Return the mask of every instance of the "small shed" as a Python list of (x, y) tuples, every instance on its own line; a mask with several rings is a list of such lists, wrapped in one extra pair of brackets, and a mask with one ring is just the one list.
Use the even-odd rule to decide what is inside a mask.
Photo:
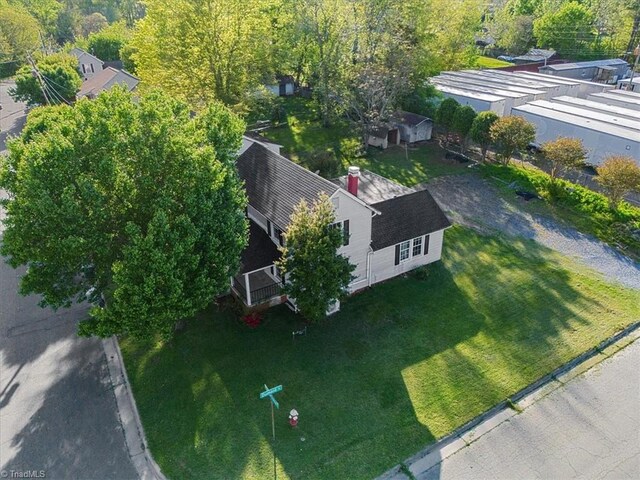
[(384, 149), (388, 148), (389, 145), (398, 145), (400, 142), (400, 134), (399, 129), (391, 125), (384, 124), (375, 127), (371, 129), (368, 139), (368, 145)]
[(290, 96), (294, 94), (295, 90), (295, 81), (293, 77), (289, 75), (277, 75), (276, 78), (276, 83), (270, 84), (265, 85), (266, 88), (274, 94), (280, 96)]
[(546, 65), (556, 54), (555, 50), (549, 49), (551, 50), (532, 48), (527, 53), (513, 58), (513, 63), (518, 64), (543, 63)]
[(393, 124), (399, 131), (401, 140), (407, 143), (413, 143), (421, 141), (425, 141), (431, 139), (433, 126), (432, 120), (427, 117), (414, 113), (403, 111), (398, 111), (393, 118)]

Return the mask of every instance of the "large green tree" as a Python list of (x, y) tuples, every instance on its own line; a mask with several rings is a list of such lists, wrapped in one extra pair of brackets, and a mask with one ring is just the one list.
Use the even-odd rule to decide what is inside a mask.
[(30, 15), (28, 11), (19, 6), (3, 5), (0, 1), (0, 61), (24, 61), (26, 54), (30, 53), (38, 47), (39, 43), (39, 35), (40, 27), (36, 19)]
[(563, 4), (558, 10), (550, 10), (542, 16), (534, 21), (533, 30), (539, 47), (551, 48), (557, 51), (560, 55), (570, 58), (590, 57), (591, 49), (595, 36), (594, 16), (587, 6), (574, 1)]
[(91, 311), (91, 318), (79, 325), (81, 335), (129, 334), (140, 338), (156, 334), (171, 335), (175, 323), (198, 312), (216, 296), (228, 290), (230, 276), (236, 274), (242, 249), (246, 246), (245, 195), (234, 165), (245, 124), (221, 105), (214, 103), (194, 118), (187, 105), (156, 91), (135, 99), (118, 87), (91, 100), (82, 100), (74, 106), (43, 107), (31, 112), (22, 136), (9, 142), (9, 156), (0, 159), (0, 187), (7, 192), (4, 240), (0, 251), (14, 268), (25, 264), (28, 268), (21, 282), (21, 294), (42, 294), (42, 305), (57, 308), (84, 301), (87, 295), (97, 304)]
[(479, 113), (474, 119), (471, 127), (470, 136), (472, 140), (480, 146), (483, 160), (485, 160), (487, 151), (492, 142), (491, 135), (491, 127), (499, 118), (495, 112), (489, 111), (485, 111)]
[(203, 104), (212, 99), (217, 99), (229, 104), (237, 103), (250, 86), (258, 84), (270, 62), (271, 20), (262, 9), (270, 0), (256, 0), (249, 2), (209, 0), (180, 0), (169, 2), (162, 0), (147, 0), (146, 4), (146, 15), (138, 24), (131, 42), (133, 52), (132, 59), (136, 66), (136, 71), (145, 85), (160, 88), (173, 95), (196, 104)]
[(9, 90), (9, 94), (17, 101), (24, 101), (30, 106), (50, 104), (71, 103), (79, 90), (82, 83), (80, 75), (77, 69), (77, 58), (67, 54), (60, 53), (49, 55), (35, 55), (35, 63), (37, 67), (37, 74), (35, 74), (31, 65), (26, 65), (19, 69), (15, 78), (16, 86)]
[(126, 26), (123, 22), (118, 22), (107, 27), (96, 33), (92, 33), (88, 38), (87, 45), (89, 52), (104, 61), (113, 61), (120, 60), (121, 56), (120, 52), (126, 44), (131, 35), (131, 31)]
[(325, 195), (321, 195), (311, 206), (303, 200), (296, 207), (285, 235), (285, 246), (281, 248), (282, 257), (277, 265), (286, 276), (285, 291), (294, 301), (301, 314), (309, 320), (316, 321), (324, 317), (332, 303), (345, 297), (355, 266), (349, 263), (348, 258), (338, 253), (338, 249), (344, 244), (344, 232), (334, 224), (335, 216), (332, 201)]
[(457, 133), (460, 138), (461, 148), (463, 153), (466, 149), (468, 141), (468, 137), (477, 114), (475, 110), (469, 105), (459, 107), (455, 112), (452, 123), (452, 130)]
[(491, 140), (495, 147), (497, 159), (504, 164), (508, 164), (515, 153), (523, 151), (527, 146), (535, 140), (535, 126), (520, 116), (507, 116), (499, 119), (492, 124), (490, 128), (490, 132)]

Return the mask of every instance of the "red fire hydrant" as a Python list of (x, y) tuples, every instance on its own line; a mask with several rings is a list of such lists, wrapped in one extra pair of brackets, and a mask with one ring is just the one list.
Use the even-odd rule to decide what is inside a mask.
[(292, 409), (289, 414), (289, 422), (292, 427), (297, 427), (299, 415), (297, 411), (298, 410)]

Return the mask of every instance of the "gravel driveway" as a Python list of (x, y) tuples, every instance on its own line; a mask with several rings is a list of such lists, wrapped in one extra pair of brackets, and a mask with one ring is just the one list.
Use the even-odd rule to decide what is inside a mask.
[(501, 198), (496, 188), (475, 173), (473, 174), (444, 176), (433, 179), (426, 187), (454, 222), (467, 225), (477, 229), (488, 231), (497, 231), (507, 235), (532, 239), (549, 248), (576, 259), (610, 279), (632, 288), (640, 289), (640, 265), (631, 260), (595, 238), (563, 225), (550, 218), (524, 212)]

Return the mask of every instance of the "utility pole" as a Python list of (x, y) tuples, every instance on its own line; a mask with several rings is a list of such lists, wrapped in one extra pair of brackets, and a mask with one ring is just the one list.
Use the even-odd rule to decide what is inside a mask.
[(39, 83), (47, 105), (51, 105), (51, 102), (47, 93), (45, 84), (35, 62), (30, 54), (28, 54), (27, 59), (32, 68), (32, 73), (37, 79)]
[(632, 68), (631, 74), (628, 85), (626, 90), (628, 91), (632, 91), (634, 87), (633, 82), (635, 71), (638, 67), (640, 58), (640, 44), (638, 44), (638, 46), (634, 49), (633, 53), (635, 56), (635, 62), (633, 67)]

